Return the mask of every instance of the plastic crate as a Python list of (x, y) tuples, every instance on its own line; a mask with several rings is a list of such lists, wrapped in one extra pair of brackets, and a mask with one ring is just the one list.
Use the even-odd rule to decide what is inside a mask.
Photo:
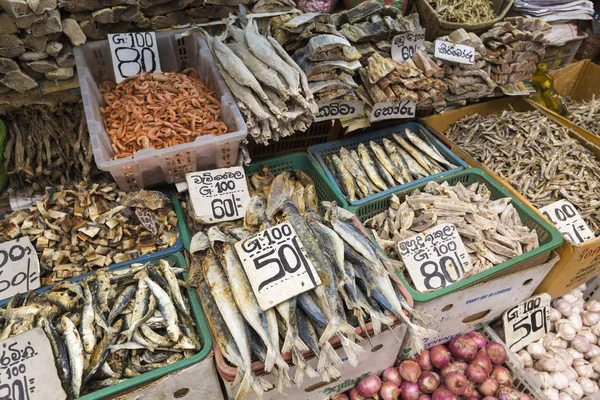
[(422, 125), (415, 122), (409, 122), (373, 132), (319, 145), (311, 146), (308, 149), (309, 153), (315, 158), (325, 173), (331, 185), (336, 191), (340, 197), (344, 197), (332, 173), (326, 165), (324, 161), (324, 157), (334, 154), (338, 154), (341, 147), (345, 147), (349, 151), (356, 149), (361, 142), (367, 146), (370, 140), (382, 145), (384, 137), (389, 139), (395, 143), (392, 133), (397, 133), (406, 138), (404, 130), (408, 129), (418, 134), (420, 131), (424, 132), (431, 143), (438, 149), (445, 159), (458, 166), (458, 168), (415, 180), (405, 184), (396, 186), (387, 190), (372, 195), (362, 199), (353, 201), (347, 200), (351, 207), (357, 207), (368, 203), (373, 200), (385, 197), (393, 192), (414, 187), (423, 182), (431, 180), (437, 177), (442, 177), (454, 172), (467, 168), (467, 164), (453, 153), (440, 142)]
[[(524, 225), (531, 229), (535, 229), (539, 237), (540, 247), (500, 264), (431, 293), (421, 293), (408, 283), (404, 275), (398, 271), (397, 275), (410, 293), (416, 303), (424, 303), (447, 294), (486, 280), (501, 272), (516, 268), (520, 265), (538, 260), (537, 265), (546, 262), (552, 250), (560, 246), (563, 241), (562, 235), (539, 215), (520, 201), (485, 172), (481, 170), (472, 168), (434, 179), (438, 183), (446, 181), (452, 186), (460, 182), (467, 186), (476, 183), (485, 183), (491, 193), (491, 200), (507, 197), (512, 198), (511, 203), (518, 213)], [(409, 189), (396, 190), (382, 198), (377, 199), (358, 207), (349, 208), (358, 218), (362, 222), (389, 208), (389, 200), (393, 193), (403, 200), (405, 196), (414, 190), (424, 188), (427, 181)]]
[[(195, 364), (205, 359), (212, 352), (212, 339), (202, 310), (194, 289), (187, 289), (186, 294), (190, 303), (191, 315), (195, 323), (196, 332), (201, 342), (201, 349), (194, 355), (163, 367), (154, 370), (126, 380), (120, 383), (91, 393), (80, 397), (81, 400), (98, 400), (110, 398), (131, 390), (140, 386), (151, 382), (164, 376), (186, 368)], [(187, 269), (187, 265), (183, 256), (180, 252), (161, 258), (170, 262), (174, 262), (175, 266)], [(46, 292), (52, 288), (48, 286), (36, 290), (36, 292)], [(79, 281), (85, 276), (80, 276), (72, 280)], [(187, 273), (183, 273), (183, 278), (187, 281)], [(158, 265), (158, 258), (151, 262)]]
[(339, 120), (329, 121), (313, 122), (311, 126), (304, 132), (297, 132), (290, 136), (281, 138), (276, 142), (271, 142), (268, 146), (257, 144), (252, 140), (249, 140), (247, 147), (252, 160), (257, 161), (297, 152), (305, 152), (309, 146), (323, 143), (327, 143), (338, 139), (342, 130)]
[(197, 67), (200, 79), (207, 82), (215, 92), (221, 104), (221, 118), (227, 126), (229, 133), (218, 136), (207, 135), (198, 137), (192, 142), (157, 150), (153, 148), (138, 151), (135, 155), (113, 160), (114, 154), (100, 114), (100, 109), (104, 104), (97, 85), (107, 80), (115, 81), (108, 40), (89, 42), (75, 49), (75, 56), (83, 102), (95, 160), (99, 169), (110, 172), (121, 189), (130, 191), (162, 183), (173, 183), (185, 180), (185, 173), (203, 169), (228, 167), (235, 163), (240, 142), (246, 138), (247, 127), (233, 98), (218, 71), (214, 60), (205, 42), (199, 34), (180, 38), (181, 31), (156, 32), (157, 43), (162, 71), (180, 71), (188, 67)]
[[(301, 170), (311, 177), (314, 182), (318, 200), (335, 201), (340, 207), (347, 208), (348, 204), (343, 197), (332, 188), (323, 172), (312, 158), (307, 153), (297, 153), (258, 162), (252, 163), (244, 169), (245, 170), (248, 181), (253, 173), (259, 170), (263, 164), (268, 166), (275, 176), (284, 171)], [(185, 249), (189, 251), (189, 246), (191, 238), (195, 232), (190, 232), (185, 216), (182, 211), (179, 201), (175, 207), (179, 207), (178, 216), (181, 235)]]
[(562, 67), (571, 63), (583, 42), (587, 37), (587, 35), (584, 37), (570, 41), (561, 46), (547, 46), (544, 58), (541, 62), (546, 63), (548, 71)]

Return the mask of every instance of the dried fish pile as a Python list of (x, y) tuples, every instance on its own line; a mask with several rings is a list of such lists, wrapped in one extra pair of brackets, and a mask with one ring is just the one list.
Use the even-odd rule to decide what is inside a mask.
[(37, 88), (39, 80), (47, 79), (52, 81), (65, 80), (73, 77), (75, 62), (73, 55), (73, 46), (79, 46), (87, 42), (76, 20), (62, 17), (55, 0), (44, 0), (29, 2), (14, 0), (0, 1), (0, 94), (13, 90), (21, 93)]
[(28, 195), (44, 191), (46, 187), (52, 187), (58, 185), (69, 185), (83, 181), (89, 181), (100, 174), (93, 160), (93, 154), (82, 103), (59, 103), (55, 109), (45, 105), (34, 105), (20, 108), (3, 117), (7, 127), (7, 138), (5, 144), (4, 156), (11, 189), (17, 191), (24, 191)]
[[(447, 85), (448, 90), (445, 94), (446, 100), (450, 102), (461, 100), (474, 99), (485, 97), (493, 92), (496, 85), (495, 81), (490, 78), (492, 64), (486, 61), (486, 49), (481, 40), (477, 35), (472, 32), (467, 33), (462, 27), (447, 36), (440, 37), (439, 40), (470, 46), (475, 49), (473, 64), (465, 64), (442, 60), (437, 61), (443, 69), (444, 73), (443, 82)], [(426, 42), (426, 48), (429, 55), (434, 55), (434, 44), (430, 42)]]
[(293, 10), (296, 6), (295, 2), (292, 0), (259, 0), (250, 5), (250, 10), (254, 13), (259, 13), (282, 12), (289, 11)]
[(596, 235), (600, 234), (600, 162), (595, 155), (577, 140), (569, 136), (569, 130), (537, 110), (528, 112), (505, 111), (500, 115), (481, 116), (476, 114), (456, 122), (445, 132), (446, 136), (479, 162), (493, 171), (508, 182), (537, 207), (540, 208), (564, 198), (575, 205), (590, 228)]
[(529, 80), (536, 70), (536, 64), (544, 58), (545, 52), (545, 42), (544, 31), (550, 29), (550, 25), (546, 22), (537, 18), (509, 17), (496, 24), (489, 30), (480, 36), (487, 49), (485, 59), (492, 64), (490, 76), (498, 85), (502, 85)]
[(306, 74), (311, 92), (318, 103), (324, 103), (335, 99), (352, 100), (358, 99), (353, 90), (358, 87), (353, 78), (354, 72), (360, 65), (357, 60), (361, 57), (360, 53), (338, 32), (329, 15), (317, 14), (303, 14), (287, 22), (280, 31), (282, 35), (293, 35), (286, 42), (282, 43), (287, 49), (296, 48), (293, 58)]
[[(467, 187), (459, 182), (453, 187), (446, 182), (441, 183), (429, 182), (422, 191), (416, 190), (405, 196), (403, 200), (394, 195), (391, 197), (389, 209), (378, 214), (365, 222), (365, 226), (371, 229), (378, 243), (392, 259), (402, 260), (397, 251), (397, 243), (430, 228), (446, 223), (455, 225), (468, 253), (472, 266), (461, 279), (479, 273), (527, 252), (539, 247), (539, 241), (536, 231), (524, 226), (516, 210), (510, 203), (511, 197), (492, 200), (489, 188), (483, 183), (475, 183)], [(406, 279), (410, 279), (407, 271), (403, 268)]]
[(276, 141), (297, 131), (306, 131), (312, 122), (314, 114), (318, 111), (305, 74), (277, 41), (271, 37), (266, 37), (259, 33), (256, 22), (251, 19), (243, 30), (229, 23), (226, 32), (233, 41), (225, 44), (224, 39), (204, 34), (214, 56), (220, 72), (236, 100), (241, 112), (245, 117), (249, 132), (256, 143), (267, 145), (271, 141)]
[(0, 223), (0, 242), (8, 241), (27, 235), (36, 248), (40, 262), (42, 285), (48, 285), (54, 282), (80, 275), (95, 269), (126, 261), (173, 246), (179, 235), (176, 231), (177, 217), (168, 198), (161, 192), (143, 190), (129, 193), (119, 192), (115, 184), (105, 185), (96, 184), (88, 186), (81, 184), (73, 187), (49, 191), (44, 195), (43, 199), (28, 209), (15, 211), (6, 215)]
[(593, 96), (590, 101), (586, 101), (576, 102), (567, 100), (566, 103), (570, 114), (568, 118), (577, 125), (593, 133), (600, 136), (600, 100)]
[[(276, 374), (276, 387), (281, 391), (292, 383), (288, 373), (288, 365), (279, 355), (290, 352), (293, 362), (297, 367), (293, 382), (300, 386), (304, 377), (321, 376), (326, 381), (339, 377), (341, 360), (328, 340), (338, 337), (350, 363), (356, 366), (357, 356), (365, 351), (361, 345), (355, 342), (355, 323), (364, 329), (368, 317), (373, 324), (375, 335), (380, 332), (382, 325), (391, 326), (395, 317), (404, 322), (413, 335), (417, 348), (423, 348), (422, 337), (430, 331), (409, 321), (404, 311), (412, 311), (391, 280), (382, 260), (388, 260), (373, 243), (349, 220), (354, 216), (333, 204), (325, 202), (320, 205), (326, 210), (324, 218), (316, 212), (318, 205), (312, 180), (302, 171), (283, 172), (275, 177), (266, 166), (250, 178), (254, 195), (246, 210), (243, 227), (233, 223), (217, 225), (197, 234), (190, 245), (199, 251), (193, 254), (189, 282), (198, 286), (197, 290), (218, 346), (228, 361), (237, 368), (242, 379), (236, 399), (245, 399), (251, 390), (259, 399), (263, 391), (270, 388), (253, 375), (251, 366), (253, 355), (264, 362), (266, 371)], [(323, 284), (263, 312), (260, 308), (251, 288), (233, 244), (277, 223), (288, 220), (293, 226)], [(301, 351), (310, 350), (319, 358), (317, 370), (308, 365)]]
[(149, 148), (160, 149), (194, 141), (198, 136), (209, 135), (217, 136), (227, 133), (227, 127), (221, 118), (219, 101), (214, 91), (200, 80), (197, 69), (189, 68), (179, 73), (174, 72), (146, 73), (132, 76), (117, 84), (111, 81), (103, 82), (99, 87), (105, 106), (101, 108), (101, 116), (112, 146), (115, 159), (134, 155), (137, 151)]
[(435, 10), (441, 19), (445, 21), (466, 24), (481, 24), (492, 20), (496, 17), (492, 8), (492, 4), (490, 0), (472, 0), (468, 1), (458, 0), (429, 0), (430, 4)]
[(340, 148), (339, 155), (325, 156), (325, 162), (328, 169), (346, 198), (351, 201), (365, 198), (374, 194), (427, 176), (456, 168), (456, 166), (449, 162), (444, 157), (429, 140), (426, 135), (418, 135), (406, 128), (404, 137), (397, 133), (392, 134), (395, 141), (383, 138), (383, 147), (371, 140), (368, 147), (361, 143), (356, 150), (348, 151), (345, 147)]
[(41, 293), (30, 292), (23, 298), (13, 297), (4, 309), (0, 310), (3, 317), (0, 327), (2, 331), (0, 338), (4, 340), (38, 327), (43, 329), (51, 344), (59, 377), (65, 392), (76, 398), (192, 356), (202, 347), (194, 328), (194, 322), (190, 315), (188, 300), (183, 294), (176, 274), (178, 270), (170, 266), (167, 261), (161, 259), (158, 266), (137, 264), (114, 271), (101, 270), (79, 282), (63, 281), (48, 291)]

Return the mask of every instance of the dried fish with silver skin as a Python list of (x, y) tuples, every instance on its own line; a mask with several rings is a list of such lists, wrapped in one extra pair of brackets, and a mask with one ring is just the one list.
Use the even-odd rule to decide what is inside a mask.
[(567, 118), (579, 126), (589, 131), (598, 136), (600, 136), (600, 99), (594, 95), (590, 101), (573, 101), (569, 99), (566, 99), (566, 104), (569, 111), (569, 115)]

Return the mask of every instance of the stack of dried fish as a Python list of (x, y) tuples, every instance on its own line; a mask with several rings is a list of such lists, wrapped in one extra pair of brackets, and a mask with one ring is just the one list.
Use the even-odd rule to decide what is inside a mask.
[(42, 285), (47, 285), (60, 280), (80, 275), (96, 268), (100, 268), (132, 259), (173, 246), (179, 235), (176, 231), (177, 217), (167, 197), (161, 192), (143, 190), (127, 193), (117, 191), (116, 184), (88, 186), (81, 184), (73, 187), (49, 191), (41, 200), (27, 210), (19, 210), (5, 216), (0, 223), (0, 243), (27, 235), (36, 248), (40, 261)]
[(292, 0), (259, 0), (251, 4), (250, 9), (252, 13), (261, 13), (282, 12), (289, 11), (293, 10), (296, 6), (295, 2)]
[(480, 116), (476, 114), (461, 120), (452, 125), (445, 134), (480, 163), (489, 168), (507, 181), (537, 207), (540, 208), (559, 200), (565, 199), (574, 204), (588, 225), (596, 235), (600, 235), (600, 160), (578, 140), (569, 136), (570, 131), (536, 109), (529, 112), (504, 111), (501, 115)]
[[(198, 293), (217, 344), (229, 362), (238, 368), (238, 374), (243, 377), (236, 399), (245, 399), (251, 390), (259, 398), (266, 387), (252, 374), (252, 352), (265, 363), (265, 370), (276, 374), (276, 385), (281, 392), (290, 382), (287, 365), (279, 354), (290, 352), (297, 368), (294, 382), (300, 386), (304, 376), (313, 377), (321, 375), (326, 382), (341, 375), (337, 369), (342, 362), (329, 341), (334, 337), (339, 338), (351, 364), (356, 365), (358, 355), (365, 351), (355, 341), (355, 331), (352, 321), (365, 330), (367, 317), (373, 324), (375, 335), (380, 332), (382, 325), (392, 326), (396, 317), (404, 322), (412, 333), (417, 348), (423, 348), (422, 338), (428, 330), (409, 321), (404, 310), (411, 311), (400, 293), (391, 281), (383, 260), (389, 260), (351, 220), (354, 216), (333, 204), (324, 202), (325, 218), (317, 213), (317, 201), (314, 183), (303, 171), (284, 172), (275, 177), (266, 166), (251, 177), (253, 196), (246, 210), (243, 227), (234, 223), (222, 224), (209, 228), (206, 233), (199, 232), (192, 241), (192, 260), (189, 283), (198, 286)], [(233, 244), (281, 221), (291, 222), (323, 284), (262, 312), (251, 288)], [(319, 358), (317, 372), (307, 363), (302, 352), (309, 349)]]
[(570, 113), (568, 118), (573, 122), (583, 128), (595, 134), (600, 136), (600, 100), (593, 96), (590, 101), (586, 101), (576, 102), (566, 99), (566, 104)]
[(281, 137), (286, 137), (297, 131), (305, 131), (312, 123), (314, 114), (318, 111), (305, 74), (284, 49), (274, 38), (261, 35), (254, 20), (250, 19), (243, 30), (228, 22), (226, 33), (234, 40), (229, 44), (224, 43), (226, 38), (214, 37), (204, 34), (214, 56), (220, 72), (245, 117), (249, 132), (256, 143), (267, 145), (271, 140), (276, 141)]
[[(443, 82), (448, 86), (448, 91), (445, 95), (447, 101), (451, 102), (460, 100), (475, 99), (485, 97), (493, 92), (497, 84), (490, 78), (491, 64), (486, 61), (486, 49), (481, 40), (477, 35), (472, 32), (467, 33), (462, 27), (447, 36), (440, 37), (439, 40), (448, 41), (452, 43), (464, 45), (473, 47), (475, 51), (473, 59), (473, 64), (467, 64), (438, 60), (438, 62), (444, 69), (444, 74)], [(434, 44), (430, 42), (426, 42), (426, 49), (430, 55), (434, 55)]]
[(488, 31), (480, 36), (487, 49), (485, 58), (492, 65), (490, 76), (499, 86), (531, 79), (532, 74), (536, 71), (536, 64), (542, 60), (545, 54), (545, 39), (543, 31), (550, 29), (550, 25), (546, 22), (537, 18), (511, 17), (497, 23)]
[(369, 144), (370, 150), (362, 143), (358, 145), (356, 150), (348, 151), (345, 147), (340, 148), (339, 155), (325, 156), (326, 165), (337, 184), (348, 200), (353, 201), (367, 197), (380, 191), (385, 190), (425, 177), (448, 170), (456, 168), (456, 166), (446, 160), (443, 156), (429, 140), (425, 134), (418, 135), (406, 128), (404, 137), (395, 132), (393, 136), (397, 143), (384, 138), (382, 142), (384, 147), (370, 140)]
[(0, 327), (2, 331), (0, 338), (4, 340), (37, 327), (42, 328), (51, 344), (59, 377), (65, 392), (76, 398), (103, 388), (115, 385), (125, 380), (173, 363), (194, 355), (201, 347), (190, 312), (187, 297), (183, 295), (176, 274), (177, 270), (161, 259), (158, 266), (135, 264), (127, 268), (114, 271), (100, 271), (78, 282), (65, 281), (43, 293), (30, 292), (23, 299), (18, 296), (12, 298), (5, 309), (0, 310), (2, 317)]
[[(510, 203), (511, 197), (492, 200), (489, 188), (483, 183), (475, 183), (465, 188), (459, 181), (454, 187), (445, 182), (441, 184), (430, 182), (424, 187), (423, 192), (416, 190), (401, 200), (395, 195), (391, 196), (389, 209), (366, 221), (365, 226), (371, 229), (377, 241), (392, 259), (402, 260), (397, 251), (397, 243), (430, 228), (446, 223), (455, 225), (469, 255), (471, 268), (461, 279), (471, 276), (539, 247), (537, 232), (524, 226), (516, 210)], [(408, 272), (404, 269), (405, 277), (409, 279)]]
[(472, 0), (468, 1), (458, 0), (429, 0), (429, 2), (442, 20), (450, 22), (465, 24), (481, 24), (492, 20), (496, 17), (490, 0)]
[(95, 165), (82, 102), (75, 103), (61, 103), (54, 108), (44, 105), (36, 105), (19, 108), (5, 117), (8, 134), (5, 146), (5, 159), (11, 188), (15, 190), (25, 190), (28, 195), (43, 191), (47, 186), (68, 185), (83, 181), (89, 181), (100, 173)]

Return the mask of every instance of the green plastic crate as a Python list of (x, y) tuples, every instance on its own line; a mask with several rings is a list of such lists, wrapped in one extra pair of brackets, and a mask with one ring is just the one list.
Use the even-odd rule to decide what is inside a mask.
[[(301, 170), (311, 177), (314, 182), (317, 195), (319, 201), (335, 201), (340, 207), (347, 208), (349, 203), (338, 193), (333, 188), (329, 183), (323, 171), (313, 159), (306, 153), (294, 153), (250, 164), (245, 170), (248, 179), (250, 179), (253, 173), (259, 170), (263, 164), (268, 166), (275, 176), (284, 171)], [(179, 202), (174, 202), (175, 210), (179, 219), (180, 230), (185, 249), (189, 251), (191, 236), (186, 219)]]
[[(507, 261), (482, 272), (459, 281), (434, 292), (424, 293), (417, 291), (406, 279), (402, 273), (397, 272), (398, 277), (406, 287), (416, 303), (424, 303), (488, 279), (494, 275), (532, 259), (538, 257), (547, 259), (552, 250), (560, 246), (563, 242), (563, 238), (559, 231), (548, 223), (534, 211), (520, 201), (489, 175), (480, 169), (471, 168), (432, 180), (439, 183), (446, 181), (451, 185), (461, 182), (466, 186), (475, 183), (485, 183), (490, 191), (492, 199), (511, 197), (511, 203), (517, 211), (524, 225), (531, 229), (535, 229), (538, 235), (540, 244), (538, 248)], [(415, 190), (424, 188), (430, 182), (426, 182), (421, 185), (404, 190), (399, 190), (382, 198), (374, 200), (361, 206), (348, 208), (362, 222), (389, 208), (389, 198), (395, 194), (403, 201), (405, 195), (411, 193)]]

